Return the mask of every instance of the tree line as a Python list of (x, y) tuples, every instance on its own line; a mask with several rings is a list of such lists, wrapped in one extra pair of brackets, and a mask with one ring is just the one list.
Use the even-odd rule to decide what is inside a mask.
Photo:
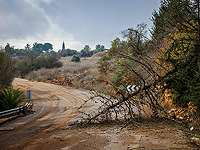
[(57, 53), (59, 56), (64, 57), (70, 56), (77, 55), (81, 57), (91, 57), (92, 55), (105, 50), (105, 48), (104, 46), (99, 44), (97, 45), (96, 46), (95, 50), (91, 50), (90, 46), (89, 45), (85, 45), (83, 49), (79, 52), (76, 50), (69, 49), (65, 49), (65, 45), (63, 45), (63, 48), (57, 52), (53, 51), (53, 45), (50, 43), (43, 43), (45, 44), (35, 42), (31, 48), (31, 46), (30, 44), (26, 44), (24, 48), (25, 49), (15, 49), (14, 46), (10, 46), (9, 42), (5, 47), (5, 52), (12, 55), (12, 57), (19, 56), (23, 56), (30, 55), (30, 54), (39, 56), (40, 55), (46, 53)]
[(62, 57), (72, 56), (75, 55), (81, 57), (91, 57), (92, 55), (102, 51), (105, 51), (105, 47), (103, 45), (97, 44), (95, 50), (91, 50), (90, 46), (89, 45), (85, 45), (83, 49), (79, 52), (76, 50), (74, 50), (62, 48), (63, 49), (58, 51), (58, 55), (60, 55)]

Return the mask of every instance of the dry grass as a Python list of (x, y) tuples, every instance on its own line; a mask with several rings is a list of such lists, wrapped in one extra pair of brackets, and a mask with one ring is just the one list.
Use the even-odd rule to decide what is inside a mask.
[(63, 66), (60, 68), (47, 69), (43, 68), (39, 70), (30, 72), (25, 78), (29, 80), (40, 81), (45, 82), (43, 81), (51, 80), (55, 79), (59, 77), (70, 77), (72, 80), (74, 87), (79, 88), (81, 88), (89, 90), (95, 90), (107, 93), (110, 91), (111, 87), (102, 83), (97, 82), (97, 80), (109, 80), (112, 78), (112, 74), (100, 74), (97, 68), (97, 61), (98, 61), (100, 57), (81, 58), (81, 62), (71, 62), (71, 57), (63, 57), (59, 60), (63, 63)]
[(43, 68), (36, 71), (33, 71), (28, 74), (25, 78), (30, 80), (34, 80), (41, 81), (50, 80), (54, 79), (58, 77), (70, 77), (76, 75), (96, 66), (96, 64), (99, 58), (81, 58), (81, 62), (77, 63), (78, 62), (71, 62), (71, 57), (63, 57), (59, 60), (63, 63), (63, 66), (60, 68), (47, 69)]
[(42, 68), (36, 71), (33, 71), (26, 75), (25, 78), (29, 80), (36, 81), (42, 81), (51, 80), (58, 77), (60, 74), (60, 69), (55, 69), (57, 68), (50, 69)]
[(111, 73), (107, 74), (103, 74), (98, 71), (97, 67), (95, 67), (90, 69), (89, 69), (85, 71), (83, 72), (85, 73), (80, 74), (77, 76), (76, 77), (73, 81), (75, 87), (81, 88), (89, 90), (94, 90), (102, 92), (106, 94), (112, 90), (112, 87), (109, 85), (105, 83), (99, 82), (99, 80), (110, 81), (112, 79), (113, 75)]
[(74, 74), (83, 73), (84, 71), (89, 69), (95, 67), (97, 62), (99, 58), (100, 57), (88, 58), (81, 58), (81, 62), (70, 62), (71, 58), (72, 57), (63, 57), (59, 60), (63, 63), (63, 67), (61, 68), (61, 72), (69, 74), (68, 73)]

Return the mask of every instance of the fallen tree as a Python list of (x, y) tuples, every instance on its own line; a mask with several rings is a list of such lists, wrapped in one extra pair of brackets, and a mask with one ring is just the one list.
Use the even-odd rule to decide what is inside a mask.
[[(199, 34), (198, 36), (199, 17), (192, 11), (196, 10), (196, 5), (191, 5), (190, 1), (184, 2), (180, 2), (168, 0), (162, 2), (162, 10), (161, 14), (154, 14), (154, 19), (155, 28), (153, 32), (153, 37), (150, 41), (145, 35), (146, 29), (146, 24), (139, 24), (136, 29), (130, 28), (121, 32), (125, 39), (123, 42), (118, 38), (112, 42), (112, 47), (107, 54), (109, 59), (103, 61), (108, 61), (105, 64), (110, 67), (107, 70), (103, 69), (105, 74), (109, 71), (115, 75), (112, 81), (96, 81), (99, 82), (104, 82), (112, 86), (113, 89), (108, 96), (95, 91), (92, 94), (85, 103), (90, 101), (97, 102), (101, 104), (99, 108), (85, 115), (81, 120), (81, 122), (89, 123), (113, 120), (125, 120), (125, 122), (134, 122), (140, 120), (141, 117), (146, 116), (156, 117), (167, 113), (164, 108), (165, 101), (162, 96), (164, 91), (168, 89), (172, 91), (172, 99), (175, 105), (179, 106), (181, 105), (185, 107), (191, 101), (197, 108), (197, 115), (199, 108), (199, 77), (200, 73), (199, 58)], [(128, 91), (126, 87), (128, 85), (134, 85), (139, 88), (134, 91)], [(176, 11), (182, 18), (167, 14), (171, 11)], [(159, 22), (161, 16), (165, 17), (164, 22)], [(179, 91), (179, 98), (173, 98)], [(160, 28), (165, 21), (166, 27)], [(193, 17), (188, 17), (189, 13)], [(190, 94), (190, 98), (186, 96)], [(159, 32), (162, 28), (162, 32), (158, 33)], [(189, 11), (185, 14), (186, 10)], [(180, 4), (183, 7), (179, 7)], [(100, 68), (105, 66), (99, 66)], [(182, 11), (184, 8), (185, 12)]]

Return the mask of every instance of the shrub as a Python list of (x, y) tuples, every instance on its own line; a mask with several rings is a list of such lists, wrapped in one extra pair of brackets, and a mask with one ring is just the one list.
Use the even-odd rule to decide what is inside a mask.
[(23, 77), (29, 73), (34, 70), (37, 70), (41, 68), (48, 68), (48, 69), (56, 67), (61, 67), (62, 65), (62, 63), (58, 61), (59, 59), (60, 58), (52, 54), (51, 55), (41, 56), (34, 59), (26, 59), (22, 61), (18, 60), (15, 65), (15, 69), (17, 70), (19, 75)]
[(4, 110), (6, 110), (14, 108), (20, 104), (20, 103), (24, 101), (24, 99), (25, 99), (23, 95), (24, 91), (22, 92), (19, 91), (19, 89), (15, 90), (14, 90), (12, 86), (7, 89), (5, 87), (0, 94), (0, 107), (1, 111)]
[(93, 52), (88, 50), (81, 50), (80, 55), (80, 57), (91, 57), (93, 54)]
[(76, 55), (79, 53), (75, 50), (67, 49), (65, 50), (64, 48), (62, 51), (61, 49), (58, 53), (59, 56), (64, 57)]
[(13, 69), (14, 68), (13, 65), (12, 59), (10, 55), (2, 51), (0, 51), (0, 90), (2, 87), (6, 87), (10, 85), (13, 80), (14, 76)]
[(71, 60), (73, 62), (80, 62), (80, 57), (77, 55), (73, 55), (73, 56)]
[(102, 73), (107, 74), (107, 72), (110, 68), (110, 64), (108, 60), (110, 59), (108, 57), (104, 55), (104, 56), (101, 57), (101, 59), (99, 59), (97, 63), (98, 65), (99, 72)]

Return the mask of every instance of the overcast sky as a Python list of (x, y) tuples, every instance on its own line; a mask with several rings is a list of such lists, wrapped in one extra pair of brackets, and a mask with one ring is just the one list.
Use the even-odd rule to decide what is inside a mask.
[(93, 50), (96, 44), (100, 44), (105, 45), (106, 48), (110, 48), (111, 43), (116, 37), (120, 37), (119, 33), (123, 30), (132, 27), (136, 27), (140, 23), (145, 22), (151, 29), (152, 23), (150, 20), (153, 10), (158, 10), (160, 4), (160, 0), (0, 0), (0, 46), (5, 47), (6, 43), (10, 43), (11, 46), (15, 46), (15, 48), (23, 48), (28, 43), (32, 46), (34, 42), (40, 43), (51, 42), (55, 51), (61, 50), (62, 43), (64, 40), (66, 48), (81, 50), (85, 45), (89, 45)]

